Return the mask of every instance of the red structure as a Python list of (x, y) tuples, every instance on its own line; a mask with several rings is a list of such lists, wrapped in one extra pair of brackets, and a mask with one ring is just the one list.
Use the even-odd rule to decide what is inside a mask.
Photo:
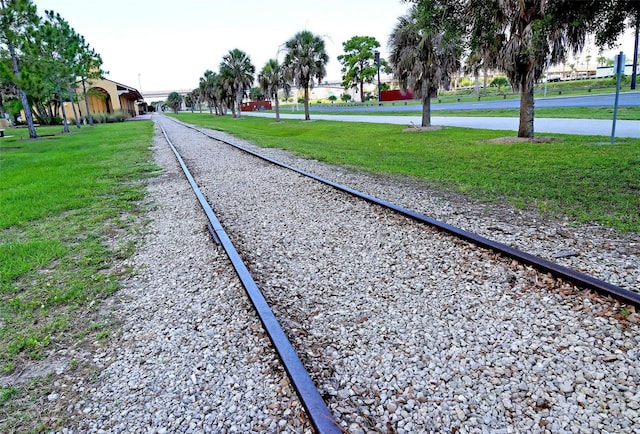
[(380, 92), (380, 101), (392, 101), (407, 100), (411, 100), (415, 98), (412, 93), (406, 90), (384, 90)]
[(264, 101), (259, 101), (243, 102), (241, 105), (241, 111), (252, 111), (271, 110), (272, 106), (271, 101), (263, 100)]

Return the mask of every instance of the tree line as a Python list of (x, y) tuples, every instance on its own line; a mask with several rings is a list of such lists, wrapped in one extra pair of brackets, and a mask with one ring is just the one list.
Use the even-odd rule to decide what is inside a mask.
[[(389, 37), (389, 59), (378, 59), (379, 42), (368, 36), (355, 36), (342, 44), (346, 53), (337, 57), (342, 66), (344, 88), (358, 87), (363, 98), (363, 83), (371, 83), (379, 66), (391, 72), (402, 88), (409, 90), (422, 101), (422, 126), (431, 126), (430, 99), (441, 88), (448, 88), (453, 75), (463, 70), (474, 75), (477, 82), (480, 71), (497, 70), (504, 72), (512, 86), (520, 92), (520, 108), (519, 137), (534, 137), (534, 87), (550, 65), (561, 64), (584, 48), (587, 36), (594, 35), (598, 48), (611, 47), (629, 24), (637, 29), (640, 23), (640, 0), (402, 0), (409, 5), (407, 13), (399, 18)], [(276, 120), (279, 121), (278, 90), (288, 90), (292, 84), (304, 91), (305, 120), (309, 119), (309, 89), (324, 78), (328, 60), (322, 37), (302, 30), (284, 44), (285, 56), (282, 64), (270, 58), (256, 78), (263, 93), (275, 101)], [(206, 101), (212, 113), (224, 115), (229, 107), (235, 117), (239, 117), (242, 97), (248, 94), (254, 81), (255, 68), (245, 52), (235, 48), (224, 56), (218, 72), (206, 71), (199, 84), (187, 97), (191, 103)], [(169, 104), (176, 107), (175, 97)]]
[(102, 60), (99, 54), (92, 49), (83, 36), (77, 33), (63, 17), (53, 11), (45, 11), (44, 15), (40, 16), (34, 3), (30, 0), (0, 0), (0, 110), (2, 114), (10, 112), (15, 115), (23, 110), (31, 139), (37, 137), (35, 122), (46, 124), (56, 124), (61, 120), (57, 117), (61, 114), (65, 133), (70, 131), (64, 101), (70, 101), (76, 128), (80, 128), (80, 117), (76, 111), (76, 95), (74, 90), (77, 85), (82, 86), (87, 117), (86, 122), (93, 126), (93, 120), (89, 111), (86, 84), (86, 79), (99, 78), (105, 73), (101, 70)]

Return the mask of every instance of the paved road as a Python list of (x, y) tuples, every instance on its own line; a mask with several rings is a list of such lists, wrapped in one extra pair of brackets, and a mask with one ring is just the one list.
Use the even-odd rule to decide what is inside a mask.
[[(536, 108), (561, 107), (613, 107), (614, 104), (615, 94), (601, 94), (594, 95), (559, 97), (537, 98), (535, 104)], [(497, 109), (510, 108), (519, 108), (520, 99), (501, 100), (468, 102), (452, 102), (439, 104), (436, 100), (432, 100), (432, 111), (445, 110)], [(376, 111), (420, 111), (422, 106), (411, 103), (405, 106), (403, 101), (397, 101), (395, 106), (328, 107), (312, 107), (312, 112), (333, 111), (365, 112)], [(625, 92), (620, 94), (619, 101), (619, 106), (640, 106), (640, 92)]]
[[(599, 135), (611, 137), (612, 121), (608, 120), (595, 120), (539, 118), (534, 120), (534, 129), (536, 133), (558, 133), (582, 135)], [(484, 129), (517, 131), (519, 118), (489, 117), (441, 117), (433, 116), (432, 125), (453, 126)], [(354, 115), (325, 115), (313, 112), (310, 119), (375, 123), (383, 123), (405, 125), (420, 125), (422, 119), (418, 116)], [(640, 138), (640, 121), (622, 121), (618, 120), (616, 126), (616, 137), (623, 137)], [(281, 117), (287, 119), (303, 119), (303, 114), (285, 114), (281, 113)], [(274, 117), (273, 113), (248, 112), (244, 114), (263, 117)]]

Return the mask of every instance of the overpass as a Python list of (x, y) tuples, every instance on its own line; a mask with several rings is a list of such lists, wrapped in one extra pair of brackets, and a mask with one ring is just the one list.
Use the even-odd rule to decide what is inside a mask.
[(145, 102), (149, 103), (157, 101), (165, 101), (170, 93), (175, 92), (179, 93), (183, 98), (194, 89), (179, 89), (177, 90), (169, 90), (147, 91), (141, 92)]
[[(157, 101), (165, 101), (170, 93), (175, 92), (179, 94), (184, 98), (187, 94), (193, 91), (193, 89), (177, 89), (175, 90), (160, 90), (140, 91), (145, 101), (145, 102), (149, 103)], [(325, 82), (321, 84), (316, 84), (314, 88), (337, 89), (343, 89), (341, 82)], [(294, 94), (298, 91), (297, 87), (292, 86), (291, 93)]]

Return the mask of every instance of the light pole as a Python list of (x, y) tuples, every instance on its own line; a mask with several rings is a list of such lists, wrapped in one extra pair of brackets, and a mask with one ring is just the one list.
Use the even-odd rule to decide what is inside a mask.
[(630, 89), (635, 91), (636, 87), (637, 73), (638, 53), (639, 41), (640, 37), (639, 33), (640, 23), (640, 10), (638, 10), (636, 17), (635, 33), (634, 48), (634, 52), (632, 60), (632, 71), (631, 84)]
[(377, 82), (378, 96), (378, 100), (379, 106), (382, 105), (381, 100), (381, 93), (380, 72), (380, 53), (379, 51), (375, 51), (374, 53), (377, 66)]

